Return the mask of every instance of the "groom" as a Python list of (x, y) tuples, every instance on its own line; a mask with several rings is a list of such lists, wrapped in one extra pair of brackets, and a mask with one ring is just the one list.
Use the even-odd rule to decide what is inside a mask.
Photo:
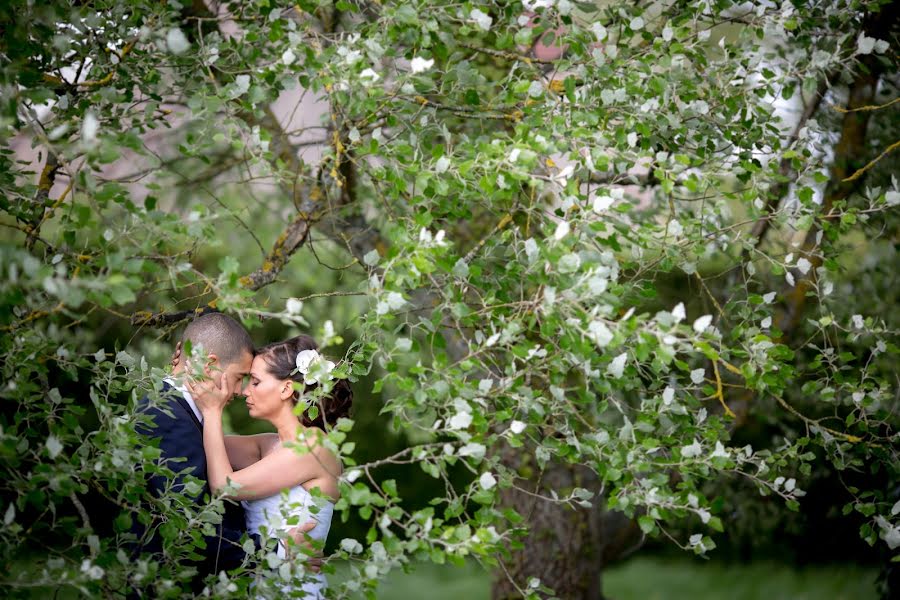
[[(185, 459), (181, 462), (172, 462), (170, 468), (176, 472), (189, 470), (190, 474), (204, 482), (203, 489), (191, 499), (198, 505), (206, 504), (205, 497), (212, 495), (208, 487), (206, 461), (203, 444), (203, 418), (191, 395), (173, 379), (167, 378), (160, 394), (161, 404), (153, 407), (146, 396), (139, 402), (138, 411), (152, 418), (154, 427), (138, 426), (138, 432), (159, 439), (160, 460)], [(193, 348), (202, 347), (208, 356), (204, 371), (216, 386), (225, 386), (233, 395), (239, 393), (244, 378), (248, 375), (253, 358), (254, 345), (247, 331), (235, 320), (221, 313), (208, 313), (193, 320), (186, 328), (175, 353), (173, 375), (185, 372), (184, 361), (180, 359), (180, 346), (189, 342)], [(205, 549), (197, 549), (203, 555), (194, 584), (201, 587), (203, 578), (207, 575), (239, 568), (246, 556), (240, 541), (246, 530), (244, 512), (241, 504), (224, 499), (225, 509), (221, 523), (216, 525), (216, 534), (205, 538)], [(159, 498), (170, 482), (161, 475), (154, 475), (147, 480), (150, 492)], [(156, 529), (153, 535), (139, 550), (145, 553), (159, 553), (162, 549), (162, 541)], [(316, 525), (314, 521), (291, 530), (290, 534), (297, 543), (304, 543), (304, 534)], [(183, 491), (185, 483), (183, 475), (175, 475), (174, 491)], [(251, 535), (257, 549), (261, 546), (258, 537)], [(308, 564), (316, 570), (317, 561), (313, 560)], [(136, 531), (140, 540), (144, 531)]]

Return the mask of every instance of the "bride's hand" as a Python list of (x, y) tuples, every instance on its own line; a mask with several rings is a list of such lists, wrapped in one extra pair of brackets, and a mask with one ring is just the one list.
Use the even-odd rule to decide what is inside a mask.
[(189, 380), (186, 384), (187, 388), (198, 408), (204, 415), (211, 412), (221, 412), (234, 395), (227, 388), (227, 384), (223, 376), (218, 387), (210, 380), (196, 381), (198, 380)]

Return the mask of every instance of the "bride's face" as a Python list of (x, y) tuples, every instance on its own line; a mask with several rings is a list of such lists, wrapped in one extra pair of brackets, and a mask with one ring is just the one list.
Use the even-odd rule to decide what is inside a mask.
[(256, 418), (264, 419), (278, 413), (291, 396), (293, 389), (291, 380), (279, 380), (270, 373), (266, 362), (262, 357), (258, 356), (253, 360), (249, 376), (249, 381), (243, 391), (250, 416)]

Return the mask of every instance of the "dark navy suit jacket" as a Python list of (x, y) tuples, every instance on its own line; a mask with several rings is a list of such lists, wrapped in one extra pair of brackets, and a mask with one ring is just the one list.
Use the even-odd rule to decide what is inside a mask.
[[(193, 500), (198, 504), (204, 503), (210, 492), (207, 480), (207, 466), (203, 443), (203, 426), (181, 393), (166, 383), (160, 396), (172, 416), (167, 415), (159, 406), (150, 406), (147, 396), (138, 403), (138, 411), (152, 418), (156, 427), (148, 428), (141, 424), (136, 428), (139, 433), (159, 439), (160, 459), (165, 460), (181, 457), (186, 461), (169, 463), (169, 468), (176, 473), (191, 468), (190, 474), (203, 481), (203, 489)], [(246, 556), (241, 546), (241, 538), (246, 532), (244, 508), (238, 503), (225, 499), (225, 510), (221, 524), (216, 525), (216, 535), (205, 538), (206, 548), (200, 551), (204, 555), (201, 563), (197, 565), (201, 576), (239, 567)], [(148, 488), (153, 495), (160, 496), (169, 482), (159, 474), (148, 478)], [(163, 545), (158, 533), (141, 548), (140, 552), (159, 553)], [(175, 489), (179, 490), (184, 484), (182, 475), (175, 477)], [(259, 548), (259, 539), (251, 535), (255, 545)], [(144, 532), (136, 531), (139, 537)]]

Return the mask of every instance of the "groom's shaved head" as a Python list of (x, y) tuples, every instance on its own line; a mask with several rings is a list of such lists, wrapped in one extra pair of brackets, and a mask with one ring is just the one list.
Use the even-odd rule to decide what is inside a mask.
[(245, 328), (239, 323), (227, 315), (220, 313), (210, 313), (199, 316), (187, 325), (182, 336), (182, 343), (191, 342), (192, 347), (202, 346), (206, 353), (217, 355), (220, 364), (224, 367), (239, 360), (248, 354), (253, 355), (254, 347), (251, 339)]

